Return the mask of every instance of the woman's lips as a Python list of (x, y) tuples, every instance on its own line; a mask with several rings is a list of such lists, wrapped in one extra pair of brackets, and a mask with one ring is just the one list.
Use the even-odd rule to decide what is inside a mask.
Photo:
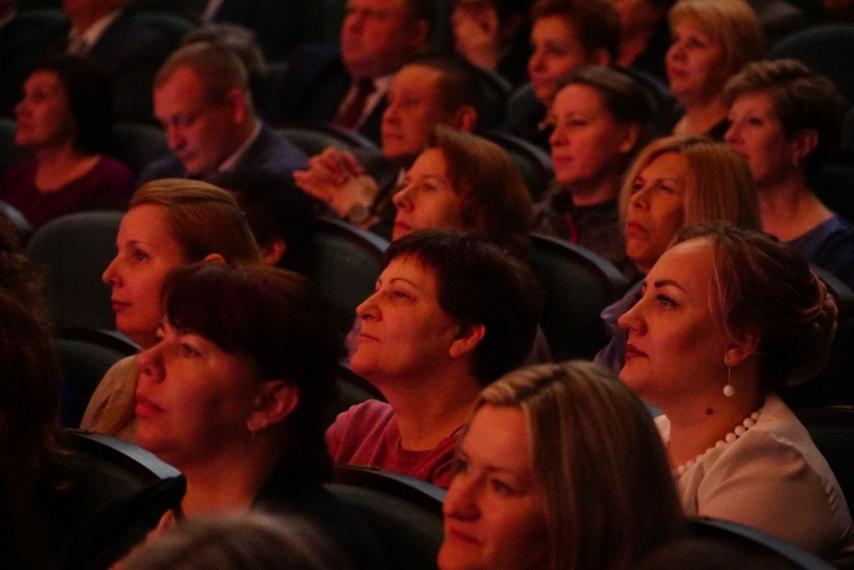
[(131, 306), (131, 303), (114, 299), (111, 302), (112, 309), (116, 314), (123, 311)]
[(646, 353), (640, 350), (629, 342), (626, 346), (626, 361), (627, 361), (633, 358), (638, 357), (646, 356)]
[(633, 238), (644, 237), (647, 235), (647, 231), (645, 227), (638, 223), (633, 221), (628, 221), (625, 226), (625, 234), (627, 238)]
[(479, 540), (473, 536), (465, 532), (459, 530), (452, 527), (446, 527), (445, 532), (446, 538), (459, 542), (472, 545), (478, 545), (482, 543)]
[(147, 418), (155, 415), (163, 411), (162, 408), (147, 398), (137, 395), (136, 398), (136, 402), (134, 410), (135, 414), (138, 418)]

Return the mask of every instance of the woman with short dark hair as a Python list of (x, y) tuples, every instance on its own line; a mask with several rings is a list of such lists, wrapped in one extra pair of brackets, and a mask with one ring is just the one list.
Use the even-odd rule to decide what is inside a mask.
[(17, 146), (31, 152), (33, 156), (11, 166), (0, 181), (0, 197), (20, 211), (34, 228), (59, 215), (78, 209), (104, 207), (123, 207), (132, 192), (133, 177), (128, 168), (116, 160), (103, 154), (109, 142), (111, 126), (111, 105), (108, 79), (87, 61), (73, 56), (62, 56), (44, 62), (35, 67), (24, 83), (22, 97), (15, 109), (17, 127), (14, 141)]

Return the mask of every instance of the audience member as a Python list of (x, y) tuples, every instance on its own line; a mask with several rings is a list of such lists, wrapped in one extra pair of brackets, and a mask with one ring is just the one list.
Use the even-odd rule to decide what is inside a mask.
[(530, 49), (528, 43), (530, 28), (528, 17), (531, 0), (453, 0), (451, 10), (451, 25), (453, 36), (454, 50), (472, 64), (499, 74), (512, 85), (519, 86), (527, 81), (527, 61), (530, 56)]
[(849, 223), (827, 208), (812, 190), (811, 182), (837, 143), (842, 119), (841, 97), (831, 81), (814, 73), (795, 60), (758, 61), (748, 66), (727, 84), (724, 98), (730, 108), (731, 126), (726, 134), (726, 142), (747, 161), (757, 186), (763, 230), (786, 242), (802, 254), (808, 261), (833, 273), (850, 287), (854, 288), (854, 230)]
[(187, 45), (174, 52), (158, 71), (154, 81), (154, 111), (165, 131), (169, 147), (175, 155), (162, 158), (149, 165), (140, 176), (142, 182), (159, 178), (186, 177), (209, 179), (221, 172), (250, 172), (261, 171), (284, 176), (305, 166), (307, 158), (304, 153), (266, 126), (256, 117), (249, 88), (246, 69), (228, 47), (201, 42)]
[(259, 249), (261, 260), (264, 264), (291, 270), (309, 276), (313, 267), (312, 239), (317, 222), (309, 200), (294, 184), (292, 180), (262, 173), (242, 174), (227, 174), (216, 178), (215, 183), (232, 193), (247, 219)]
[(434, 0), (348, 0), (340, 33), (339, 48), (314, 45), (303, 46), (294, 51), (289, 59), (289, 74), (280, 97), (282, 118), (293, 121), (333, 122), (342, 127), (356, 130), (379, 144), (385, 96), (397, 71), (408, 59), (428, 46), (436, 7)]
[(457, 451), (456, 472), (444, 504), (446, 534), (437, 560), (442, 570), (532, 569), (632, 569), (644, 555), (680, 531), (682, 516), (665, 452), (658, 433), (644, 405), (613, 376), (594, 364), (579, 362), (533, 366), (512, 372), (482, 391), (464, 428)]
[[(134, 195), (127, 213), (122, 220), (116, 240), (117, 255), (106, 269), (102, 278), (112, 289), (111, 299), (116, 318), (116, 329), (145, 349), (157, 344), (157, 332), (162, 317), (161, 290), (166, 274), (176, 266), (203, 260), (234, 263), (258, 261), (258, 252), (246, 219), (234, 199), (228, 192), (204, 182), (180, 179), (165, 179), (153, 181), (141, 187)], [(109, 370), (92, 395), (81, 424), (81, 428), (134, 440), (135, 424), (133, 415), (134, 397), (139, 371), (137, 356), (131, 356), (118, 362)]]
[(156, 539), (134, 551), (124, 562), (122, 568), (126, 570), (208, 570), (214, 568), (219, 570), (349, 570), (351, 566), (318, 530), (297, 517), (280, 518), (257, 512), (234, 516), (190, 520), (168, 530)]
[(480, 388), (523, 362), (534, 340), (541, 302), (539, 288), (525, 265), (501, 252), (499, 248), (476, 236), (425, 230), (404, 237), (392, 243), (386, 253), (386, 265), (377, 282), (377, 291), (357, 308), (357, 338), (350, 359), (351, 369), (378, 387), (389, 403), (368, 400), (341, 414), (327, 432), (328, 448), (337, 465), (369, 465), (418, 477), (439, 486), (447, 487), (452, 476), (453, 453), (461, 427)]
[(521, 256), (527, 241), (531, 218), (531, 199), (520, 172), (504, 149), (483, 138), (439, 125), (435, 130), (426, 147), (403, 178), (393, 199), (397, 211), (392, 234), (394, 240), (421, 229), (455, 229), (475, 233)]
[(54, 39), (62, 33), (64, 24), (61, 19), (53, 21), (46, 18), (21, 17), (21, 13), (17, 8), (18, 0), (0, 0), (0, 113), (11, 114), (20, 96), (21, 85), (33, 66), (42, 58)]
[(180, 470), (186, 479), (186, 492), (177, 508), (165, 512), (152, 536), (183, 520), (262, 508), (280, 514), (302, 516), (326, 531), (360, 568), (381, 568), (382, 554), (367, 528), (320, 483), (332, 473), (332, 463), (324, 445), (323, 412), (334, 401), (336, 369), (344, 351), (343, 338), (329, 317), (329, 309), (304, 278), (294, 273), (258, 264), (236, 268), (207, 262), (177, 268), (168, 276), (162, 292), (164, 315), (157, 343), (138, 356), (140, 373), (135, 395), (138, 443)]
[(106, 71), (112, 80), (113, 117), (123, 120), (150, 120), (152, 116), (151, 85), (156, 70), (174, 47), (173, 41), (155, 27), (141, 22), (125, 10), (128, 0), (63, 0), (62, 7), (70, 24), (63, 46), (66, 53), (89, 57)]
[(640, 301), (618, 321), (628, 332), (626, 362), (619, 377), (640, 396), (660, 408), (666, 415), (656, 418), (670, 456), (685, 514), (727, 519), (768, 532), (845, 567), (854, 559), (854, 537), (845, 498), (828, 464), (816, 448), (803, 425), (775, 393), (786, 384), (814, 376), (824, 365), (836, 324), (836, 306), (822, 281), (810, 271), (808, 264), (798, 253), (768, 236), (720, 222), (683, 229), (675, 245), (663, 254), (651, 269)]
[(611, 0), (619, 13), (621, 28), (621, 37), (617, 62), (621, 66), (634, 68), (650, 74), (662, 81), (666, 81), (665, 59), (670, 43), (670, 35), (667, 23), (667, 13), (676, 0)]
[(666, 58), (667, 74), (670, 90), (685, 112), (674, 124), (673, 135), (705, 134), (721, 140), (727, 128), (727, 107), (722, 95), (724, 84), (746, 64), (762, 57), (764, 47), (762, 29), (756, 14), (745, 0), (679, 0), (669, 12), (669, 22), (673, 41)]
[(437, 124), (446, 124), (464, 131), (473, 131), (481, 114), (483, 100), (475, 69), (461, 58), (441, 55), (420, 55), (404, 66), (393, 79), (388, 95), (388, 106), (383, 114), (382, 133), (382, 157), (351, 153), (332, 148), (312, 158), (308, 170), (295, 173), (295, 181), (304, 191), (328, 205), (331, 213), (345, 219), (353, 224), (372, 229), (381, 235), (388, 236), (394, 215), (391, 199), (403, 168), (409, 167), (426, 144), (429, 135)]
[(532, 53), (528, 63), (528, 72), (535, 99), (527, 112), (508, 116), (505, 128), (513, 134), (547, 149), (549, 134), (546, 115), (558, 90), (561, 78), (577, 67), (588, 65), (610, 65), (615, 62), (620, 39), (620, 26), (619, 15), (609, 0), (537, 0), (531, 10), (532, 25), (531, 34)]
[[(724, 145), (703, 137), (666, 137), (654, 141), (643, 149), (626, 176), (620, 195), (620, 213), (626, 238), (626, 254), (641, 275), (645, 275), (672, 243), (683, 226), (722, 220), (750, 230), (760, 230), (759, 207), (749, 170), (743, 160)], [(596, 361), (607, 366), (616, 373), (623, 367), (625, 360), (626, 331), (617, 326), (617, 319), (640, 299), (644, 284), (639, 281), (618, 301), (604, 309), (601, 316), (612, 336), (609, 344), (597, 354)]]
[(642, 146), (648, 137), (653, 117), (652, 103), (643, 88), (627, 75), (601, 66), (578, 68), (561, 82), (550, 113), (554, 128), (550, 138), (552, 160), (555, 173), (555, 182), (537, 205), (534, 230), (579, 244), (605, 257), (630, 274), (634, 273), (625, 256), (625, 245), (618, 217), (617, 197), (623, 174), (636, 150)]
[(102, 207), (123, 207), (131, 194), (133, 181), (131, 171), (124, 164), (102, 154), (108, 145), (111, 131), (110, 112), (110, 97), (106, 78), (86, 61), (74, 56), (59, 56), (36, 66), (25, 82), (22, 97), (15, 110), (17, 127), (14, 140), (16, 145), (32, 152), (33, 156), (11, 166), (4, 174), (0, 183), (0, 197), (21, 212), (34, 229), (56, 216), (78, 209)]

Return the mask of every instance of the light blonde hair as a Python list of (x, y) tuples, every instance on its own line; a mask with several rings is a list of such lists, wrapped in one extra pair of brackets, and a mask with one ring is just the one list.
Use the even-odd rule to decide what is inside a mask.
[(175, 178), (153, 180), (140, 187), (134, 194), (128, 209), (147, 204), (162, 206), (165, 210), (166, 223), (172, 237), (181, 247), (188, 262), (202, 261), (208, 254), (219, 253), (229, 262), (253, 262), (259, 260), (259, 252), (247, 220), (232, 194), (214, 185), (201, 181)]
[(675, 534), (681, 528), (682, 516), (666, 454), (659, 433), (646, 408), (634, 394), (605, 368), (589, 362), (574, 361), (569, 363), (531, 366), (509, 373), (484, 389), (477, 400), (472, 417), (482, 405), (519, 407), (525, 415), (530, 431), (534, 475), (543, 488), (550, 570), (564, 570), (598, 568), (618, 570), (632, 567), (643, 555)]
[(748, 229), (761, 230), (761, 223), (757, 198), (751, 172), (745, 161), (728, 146), (702, 136), (671, 136), (654, 140), (641, 151), (626, 175), (620, 194), (620, 216), (625, 219), (634, 181), (643, 169), (660, 156), (669, 153), (681, 154), (688, 163), (692, 178), (691, 190), (686, 193), (684, 201), (684, 225), (690, 225), (717, 220), (723, 220)]
[(746, 0), (679, 0), (669, 11), (668, 18), (671, 29), (684, 20), (689, 20), (717, 39), (722, 48), (727, 78), (736, 73), (747, 63), (763, 58), (764, 52), (764, 34), (761, 24), (755, 11)]

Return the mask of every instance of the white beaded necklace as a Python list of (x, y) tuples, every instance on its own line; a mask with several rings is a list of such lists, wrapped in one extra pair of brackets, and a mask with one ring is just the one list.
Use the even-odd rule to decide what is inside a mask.
[(755, 424), (761, 414), (762, 408), (760, 407), (743, 420), (740, 424), (735, 427), (733, 431), (727, 433), (723, 439), (717, 441), (714, 446), (708, 448), (693, 459), (677, 467), (674, 472), (677, 477), (681, 477), (686, 471), (696, 463), (707, 453), (714, 448), (718, 448), (735, 441), (745, 433), (750, 428)]

